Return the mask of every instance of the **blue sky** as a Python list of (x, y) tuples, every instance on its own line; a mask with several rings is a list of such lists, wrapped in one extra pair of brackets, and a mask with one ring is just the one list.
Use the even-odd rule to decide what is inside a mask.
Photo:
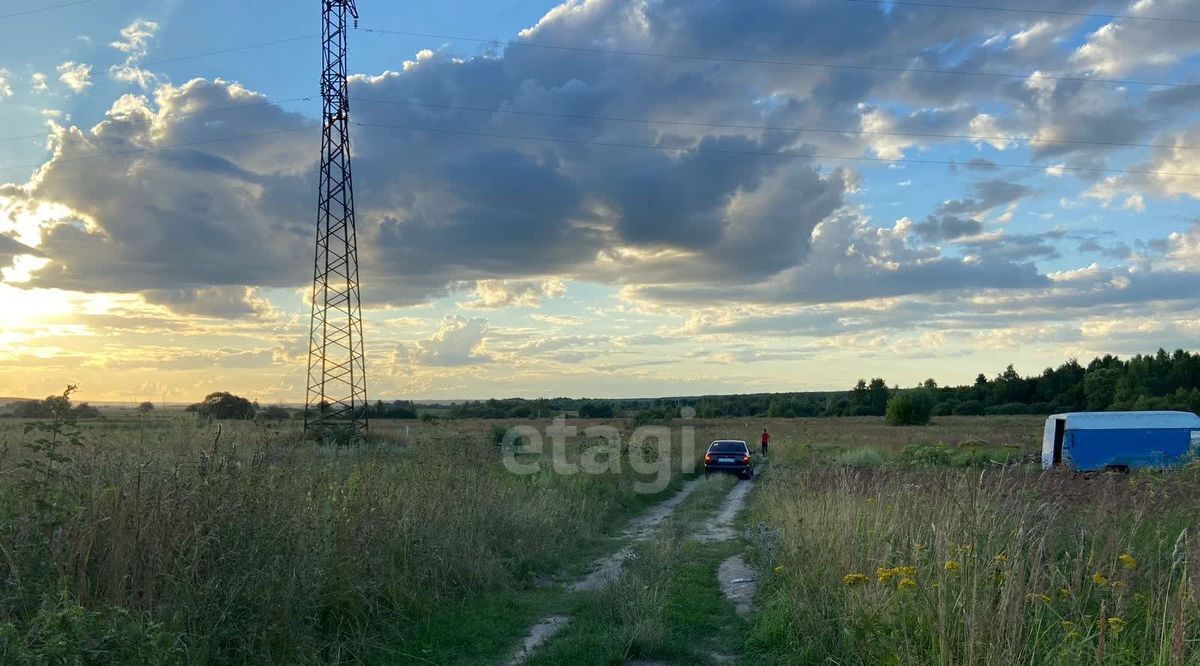
[[(930, 377), (958, 383), (1012, 364), (1025, 373), (1078, 356), (1193, 346), (1200, 327), (1195, 262), (1200, 250), (1198, 87), (1200, 22), (1150, 20), (1192, 15), (1185, 0), (1055, 1), (1044, 9), (1128, 18), (947, 9), (828, 0), (765, 0), (761, 3), (624, 0), (406, 3), (360, 1), (361, 29), (351, 37), (357, 172), (372, 396), (421, 398), (564, 395), (655, 395), (841, 388), (870, 375), (905, 385)], [(301, 397), (316, 144), (312, 131), (318, 67), (319, 3), (96, 1), (0, 20), (0, 140), (0, 161), (0, 385), (34, 396), (77, 381), (93, 399), (191, 399), (210, 390), (239, 390), (269, 401)], [(413, 32), (578, 47), (584, 50), (486, 46), (474, 41), (369, 31)], [(711, 57), (685, 60), (616, 54), (612, 50)], [(895, 68), (958, 71), (948, 74), (896, 72)], [(764, 63), (832, 63), (833, 69)], [(210, 52), (303, 38), (230, 53)]]

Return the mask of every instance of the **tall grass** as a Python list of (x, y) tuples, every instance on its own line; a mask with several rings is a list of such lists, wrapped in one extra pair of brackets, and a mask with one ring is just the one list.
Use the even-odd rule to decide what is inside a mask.
[(582, 545), (614, 530), (615, 523), (650, 500), (632, 493), (633, 474), (560, 476), (549, 471), (522, 477), (505, 471), (489, 434), (432, 425), (410, 439), (397, 433), (357, 447), (323, 447), (303, 442), (297, 430), (225, 425), (222, 430), (186, 418), (145, 423), (100, 425), (82, 434), (82, 446), (63, 451), (46, 482), (30, 485), (27, 461), (46, 460), (44, 452), (28, 446), (30, 436), (9, 424), (0, 430), (0, 548), (0, 663), (64, 661), (327, 663), (378, 659), (402, 648), (411, 631), (441, 610), (479, 595), (532, 586), (533, 578), (574, 563)]
[(887, 472), (820, 465), (779, 465), (753, 508), (755, 518), (777, 528), (776, 537), (756, 552), (767, 573), (763, 607), (748, 645), (764, 659), (780, 663), (1007, 664), (1103, 663), (1176, 665), (1200, 663), (1197, 580), (1188, 563), (1197, 553), (1195, 530), (1200, 519), (1200, 473), (1080, 478), (1008, 468), (977, 470), (896, 468)]

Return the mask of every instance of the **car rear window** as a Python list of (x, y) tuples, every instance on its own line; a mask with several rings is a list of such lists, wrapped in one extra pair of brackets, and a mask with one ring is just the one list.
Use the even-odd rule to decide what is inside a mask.
[(714, 442), (710, 447), (710, 452), (725, 453), (739, 453), (747, 451), (745, 444), (738, 442)]

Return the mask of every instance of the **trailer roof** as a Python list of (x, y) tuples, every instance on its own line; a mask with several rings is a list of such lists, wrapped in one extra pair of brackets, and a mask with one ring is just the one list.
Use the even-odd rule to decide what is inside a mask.
[(1048, 418), (1053, 419), (1066, 419), (1066, 429), (1175, 429), (1200, 428), (1200, 416), (1190, 412), (1176, 411), (1139, 411), (1135, 412), (1078, 412), (1057, 414)]

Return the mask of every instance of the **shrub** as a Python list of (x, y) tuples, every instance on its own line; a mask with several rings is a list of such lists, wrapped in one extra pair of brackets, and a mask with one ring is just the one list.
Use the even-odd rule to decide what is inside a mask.
[(989, 415), (1021, 415), (1030, 413), (1029, 406), (1023, 403), (1016, 402), (1012, 402), (989, 408), (985, 411)]
[(155, 408), (154, 403), (147, 401), (140, 403), (137, 407), (137, 411), (144, 413), (152, 412)]
[(839, 462), (845, 466), (859, 468), (877, 468), (884, 462), (884, 458), (876, 449), (869, 447), (862, 447), (849, 450), (839, 456)]
[(903, 464), (915, 467), (936, 467), (949, 466), (952, 462), (953, 451), (948, 446), (937, 444), (915, 444), (907, 446), (902, 450), (900, 459)]
[(984, 406), (978, 400), (967, 400), (957, 405), (953, 410), (953, 415), (963, 415), (976, 416), (983, 415), (984, 411)]
[(922, 425), (929, 423), (933, 410), (933, 402), (929, 395), (922, 391), (914, 391), (895, 395), (887, 402), (886, 417), (887, 424), (895, 426)]
[(936, 404), (933, 411), (933, 416), (948, 416), (952, 414), (956, 404), (949, 401), (943, 401)]

